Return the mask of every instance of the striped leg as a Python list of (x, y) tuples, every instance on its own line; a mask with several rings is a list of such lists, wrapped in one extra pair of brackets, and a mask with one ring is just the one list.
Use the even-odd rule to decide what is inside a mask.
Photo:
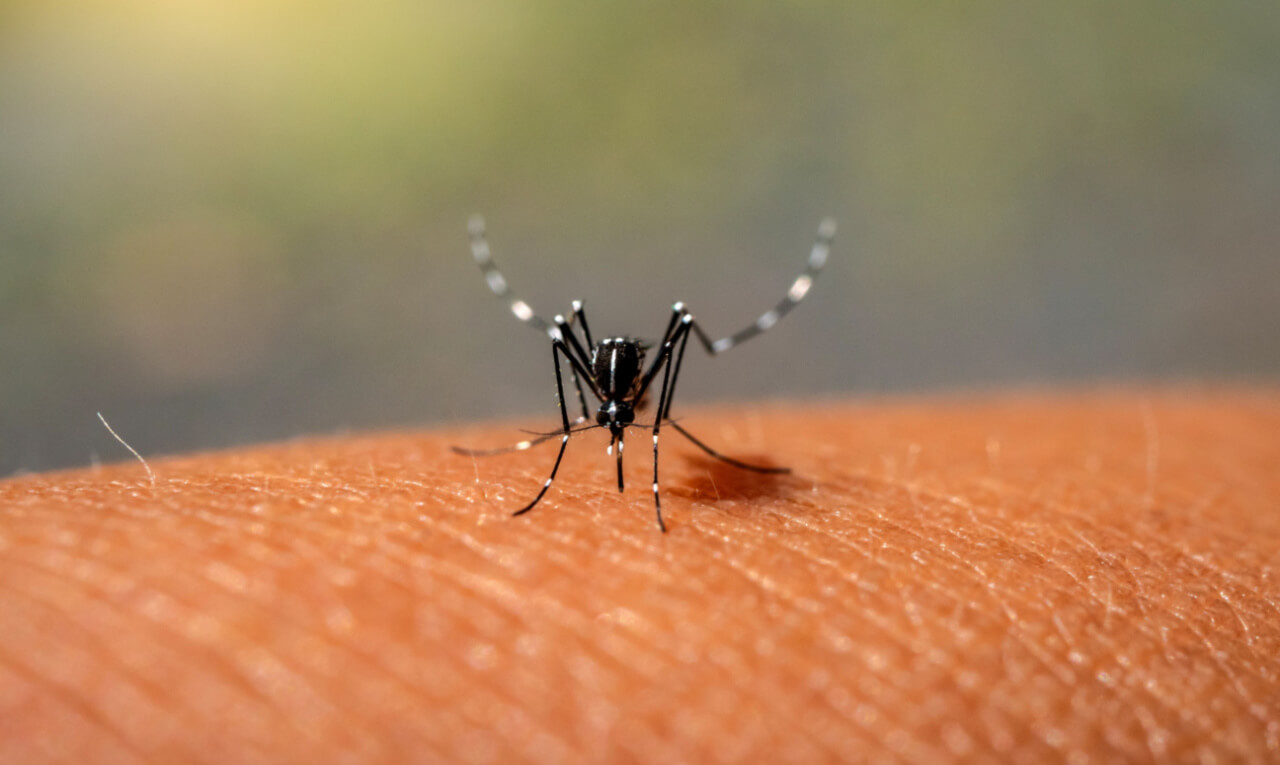
[(640, 401), (644, 396), (656, 375), (662, 368), (662, 363), (666, 357), (664, 355), (667, 351), (667, 346), (671, 344), (674, 334), (677, 330), (677, 325), (688, 313), (682, 302), (676, 302), (672, 307), (672, 315), (659, 343), (659, 353), (640, 382), (635, 400)]
[(693, 330), (708, 353), (714, 355), (724, 352), (768, 330), (805, 297), (810, 289), (814, 280), (826, 263), (836, 228), (835, 220), (827, 218), (821, 222), (804, 271), (795, 279), (782, 300), (747, 327), (732, 335), (713, 342), (699, 325), (695, 324)]
[[(487, 457), (523, 451), (539, 445), (564, 434), (561, 430), (550, 433), (534, 433), (534, 438), (521, 441), (507, 447), (484, 449), (473, 449), (451, 445), (450, 450), (456, 454), (473, 457)], [(586, 421), (586, 417), (578, 417), (570, 423), (572, 433), (601, 427), (595, 424), (579, 427)]]
[[(487, 284), (492, 292), (501, 299), (507, 302), (512, 314), (520, 321), (548, 335), (555, 341), (559, 336), (557, 330), (547, 321), (535, 314), (531, 306), (512, 292), (506, 279), (501, 273), (493, 259), (487, 237), (483, 217), (477, 214), (470, 218), (468, 226), (470, 238), (470, 246), (474, 259), (481, 270)], [(577, 369), (575, 365), (570, 371), (582, 410), (584, 418), (589, 416)], [(575, 312), (581, 319), (581, 304), (575, 300)], [(586, 329), (584, 318), (581, 325)]]
[[(689, 328), (693, 320), (692, 314), (684, 313), (674, 332), (668, 331), (666, 340), (663, 344), (654, 365), (655, 371), (659, 364), (663, 366), (663, 381), (656, 410), (653, 431), (653, 482), (652, 486), (657, 521), (661, 531), (665, 533), (667, 530), (662, 517), (659, 488), (659, 449), (660, 427), (664, 418), (662, 413), (670, 407), (669, 394), (673, 390), (672, 381), (672, 356), (675, 343), (680, 342), (682, 347), (687, 340)], [(683, 306), (679, 306), (679, 310), (683, 312)]]
[(567, 414), (565, 403), (560, 361), (560, 356), (562, 352), (568, 357), (571, 365), (577, 365), (577, 361), (562, 341), (556, 340), (553, 343), (553, 358), (555, 373), (558, 407), (561, 415), (563, 428), (561, 444), (554, 464), (549, 477), (544, 483), (537, 495), (531, 502), (512, 514), (517, 516), (528, 512), (540, 501), (552, 484), (558, 471), (572, 430)]
[(582, 302), (578, 300), (573, 300), (571, 304), (575, 319), (581, 328), (586, 342), (586, 347), (591, 348), (595, 345), (588, 327)]
[[(579, 341), (571, 326), (562, 315), (557, 314), (553, 319), (555, 326), (554, 332), (558, 333), (560, 338), (566, 342), (566, 348), (577, 354), (576, 358), (580, 361), (584, 368), (590, 368), (591, 358)], [(590, 415), (583, 392), (581, 381), (578, 375), (577, 366), (573, 364), (571, 371), (573, 381), (581, 408), (583, 419), (589, 419)], [(594, 395), (599, 399), (602, 394), (589, 374), (583, 374)], [(575, 316), (584, 316), (580, 302), (574, 300)], [(586, 334), (585, 320), (581, 323)]]
[[(787, 474), (791, 472), (790, 468), (755, 465), (743, 462), (727, 456), (710, 447), (694, 436), (678, 423), (670, 419), (670, 411), (688, 340), (689, 333), (684, 333), (679, 349), (672, 362), (674, 369), (671, 374), (670, 386), (665, 395), (665, 404), (659, 408), (660, 420), (666, 420), (680, 433), (691, 442), (712, 457), (738, 468), (750, 471), (769, 474)], [(692, 315), (687, 315), (695, 332), (698, 326)]]
[(509, 308), (516, 318), (542, 332), (548, 332), (551, 326), (547, 321), (536, 315), (528, 303), (514, 295), (505, 279), (493, 261), (486, 235), (484, 219), (478, 214), (472, 216), (469, 221), (470, 246), (474, 258), (492, 292), (501, 299), (508, 301)]

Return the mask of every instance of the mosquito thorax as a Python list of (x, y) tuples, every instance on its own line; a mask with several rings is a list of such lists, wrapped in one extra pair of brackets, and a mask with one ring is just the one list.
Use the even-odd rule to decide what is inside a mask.
[(593, 347), (590, 372), (598, 388), (604, 393), (606, 402), (616, 399), (629, 398), (635, 391), (640, 382), (645, 359), (645, 346), (641, 341), (626, 337), (604, 338)]

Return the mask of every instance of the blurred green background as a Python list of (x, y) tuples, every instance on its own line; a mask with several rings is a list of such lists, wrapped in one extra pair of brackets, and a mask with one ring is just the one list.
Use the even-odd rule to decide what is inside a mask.
[(1237, 0), (1040, 3), (792, 2), (638, 3), (226, 0), (220, 2), (7, 0), (0, 11), (0, 475), (126, 457), (93, 416), (99, 410), (145, 455), (299, 435), (527, 414), (530, 425), (555, 425), (548, 345), (486, 291), (466, 248), (467, 214), (485, 213), (495, 254), (517, 291), (545, 315), (584, 298), (596, 333), (659, 334), (674, 299), (686, 300), (714, 334), (737, 330), (777, 300), (802, 265), (819, 218), (833, 214), (841, 224), (831, 263), (807, 302), (772, 332), (720, 359), (691, 356), (681, 383), (681, 403), (749, 397), (890, 392), (1142, 378), (1274, 379), (1280, 371), (1280, 4)]

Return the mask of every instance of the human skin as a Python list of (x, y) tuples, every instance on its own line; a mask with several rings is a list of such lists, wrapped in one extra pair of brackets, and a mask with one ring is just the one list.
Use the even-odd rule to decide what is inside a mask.
[(19, 477), (0, 483), (0, 762), (665, 762), (1277, 762), (1280, 756), (1280, 393), (1257, 389), (1186, 389), (757, 405), (677, 412), (690, 431), (737, 458), (794, 468), (791, 476), (754, 475), (714, 461), (673, 432), (663, 431), (661, 484), (667, 535), (652, 517), (650, 434), (631, 431), (626, 493), (619, 494), (601, 431), (574, 435), (555, 486), (530, 514), (511, 518), (545, 481), (559, 439), (528, 452), (479, 460), (451, 454), (448, 445), (496, 446), (522, 437), (509, 425), (315, 439), (151, 462), (154, 486), (136, 461), (86, 470)]

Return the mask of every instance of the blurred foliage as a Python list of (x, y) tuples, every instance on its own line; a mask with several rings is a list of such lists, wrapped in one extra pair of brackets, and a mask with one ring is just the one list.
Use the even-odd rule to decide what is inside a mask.
[(712, 331), (733, 331), (775, 300), (801, 263), (818, 217), (834, 213), (842, 226), (832, 264), (806, 305), (756, 347), (692, 365), (681, 398), (927, 388), (1125, 377), (1274, 377), (1280, 366), (1280, 5), (1246, 1), (1032, 4), (990, 0), (954, 6), (909, 2), (538, 3), (377, 0), (367, 3), (12, 0), (0, 6), (0, 384), (0, 471), (82, 464), (97, 452), (120, 457), (92, 414), (100, 409), (145, 454), (310, 432), (528, 412), (554, 418), (546, 347), (486, 294), (464, 248), (466, 215), (486, 212), (500, 264), (533, 305), (548, 315), (583, 297), (600, 332), (657, 333), (672, 299), (688, 300)]

